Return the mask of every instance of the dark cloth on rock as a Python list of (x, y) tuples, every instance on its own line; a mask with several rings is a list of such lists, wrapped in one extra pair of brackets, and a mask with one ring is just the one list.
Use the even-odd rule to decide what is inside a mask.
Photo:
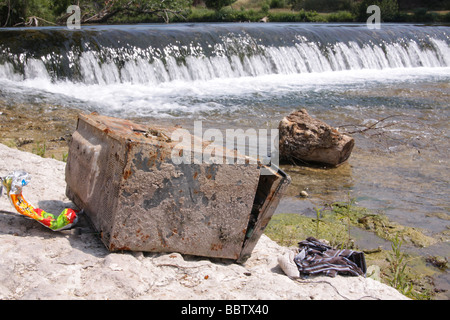
[(338, 274), (356, 276), (364, 276), (366, 272), (366, 267), (364, 253), (347, 249), (337, 250), (323, 243), (312, 237), (310, 237), (299, 243), (300, 252), (295, 256), (294, 260), (299, 270), (301, 277), (323, 273), (328, 276), (333, 277)]

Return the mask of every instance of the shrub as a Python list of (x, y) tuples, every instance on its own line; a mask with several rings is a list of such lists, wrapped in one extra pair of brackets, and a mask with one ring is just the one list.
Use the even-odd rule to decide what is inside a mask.
[(298, 12), (273, 12), (269, 13), (269, 20), (272, 22), (325, 22), (325, 21), (318, 13), (314, 11), (309, 11), (301, 10)]
[(331, 12), (340, 10), (344, 11), (345, 10), (351, 10), (353, 2), (352, 0), (288, 0), (289, 4), (291, 5), (293, 10), (299, 10), (303, 9), (306, 10), (310, 10), (324, 12)]
[(415, 22), (434, 22), (438, 21), (438, 16), (436, 13), (428, 12), (429, 11), (425, 8), (419, 8), (415, 10), (414, 9), (413, 20)]
[(261, 6), (261, 12), (265, 13), (263, 14), (268, 14), (269, 12), (270, 7), (269, 4), (265, 3)]
[(440, 21), (443, 22), (449, 22), (450, 24), (450, 12), (447, 13), (442, 15), (440, 15)]
[(326, 19), (329, 22), (353, 22), (355, 19), (355, 15), (348, 11), (340, 11), (336, 13), (332, 13), (327, 16)]
[(209, 8), (217, 10), (219, 10), (226, 6), (228, 6), (237, 1), (238, 0), (204, 0), (206, 7)]
[(377, 1), (371, 0), (363, 0), (360, 4), (354, 7), (353, 12), (356, 21), (365, 22), (370, 15), (367, 12), (367, 8), (371, 5), (376, 5), (380, 7), (381, 15), (381, 21), (387, 22), (398, 21), (399, 15), (399, 9), (397, 0), (381, 0)]
[(384, 21), (395, 21), (398, 15), (399, 11), (398, 3), (397, 0), (382, 0), (379, 4), (381, 11), (381, 19)]
[(271, 0), (270, 3), (270, 8), (274, 9), (277, 8), (284, 8), (286, 5), (286, 1), (284, 0)]

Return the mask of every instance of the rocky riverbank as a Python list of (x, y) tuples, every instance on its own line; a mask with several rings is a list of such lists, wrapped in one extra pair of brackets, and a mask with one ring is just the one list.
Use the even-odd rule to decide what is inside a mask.
[[(109, 253), (84, 218), (80, 218), (81, 235), (71, 231), (53, 232), (34, 221), (15, 214), (7, 199), (3, 195), (0, 199), (0, 299), (209, 299), (352, 299), (407, 299), (395, 289), (370, 278), (338, 276), (334, 278), (320, 276), (298, 281), (288, 278), (279, 267), (277, 259), (289, 249), (279, 245), (263, 234), (250, 259), (242, 265), (223, 260), (184, 256), (177, 253), (145, 253), (139, 252)], [(32, 177), (31, 183), (24, 190), (24, 195), (28, 201), (52, 213), (59, 213), (65, 207), (74, 205), (65, 197), (64, 162), (11, 148), (0, 144), (0, 158), (5, 160), (0, 163), (0, 174), (4, 175), (13, 170), (21, 169), (30, 173)]]
[[(81, 111), (69, 108), (65, 109), (42, 104), (32, 106), (19, 104), (11, 105), (4, 104), (0, 106), (0, 142), (14, 149), (19, 149), (28, 153), (16, 154), (16, 158), (25, 158), (18, 161), (21, 163), (27, 159), (34, 159), (40, 163), (42, 161), (46, 162), (55, 159), (61, 161), (56, 161), (58, 167), (64, 167), (64, 160), (68, 153), (67, 142), (76, 126), (77, 114)], [(5, 170), (0, 173), (2, 175), (6, 174), (8, 170), (17, 169), (17, 160), (4, 156)], [(381, 265), (386, 264), (385, 257), (375, 253), (367, 256), (371, 263)], [(51, 177), (44, 182), (47, 179), (42, 178), (40, 186), (45, 185), (47, 189), (54, 174), (50, 174)], [(432, 238), (424, 237), (420, 234), (421, 238), (411, 238), (416, 241), (429, 240)], [(46, 205), (50, 205), (49, 211), (53, 213), (52, 202), (42, 201)], [(4, 207), (0, 208), (9, 211), (13, 209), (3, 200), (7, 209)], [(55, 211), (60, 212), (62, 209), (62, 203), (56, 206)], [(63, 194), (65, 188), (61, 186), (61, 197), (68, 201)], [(58, 178), (64, 186), (63, 175), (63, 171)], [(32, 184), (38, 190), (39, 186), (36, 186), (36, 178), (33, 178)], [(292, 190), (296, 190), (295, 181), (293, 181), (294, 188), (287, 193), (289, 197)], [(423, 274), (423, 265), (419, 265), (420, 271)], [(375, 225), (372, 221), (360, 221)], [(19, 224), (24, 223), (23, 219), (19, 219)], [(275, 236), (274, 240), (283, 245)], [(390, 249), (390, 244), (388, 243), (385, 249)], [(41, 156), (51, 158), (43, 160)], [(406, 229), (397, 224), (394, 226)], [(295, 245), (295, 241), (288, 245)], [(381, 224), (386, 225), (386, 220)], [(370, 214), (368, 218), (374, 218)], [(31, 223), (27, 219), (25, 223)], [(424, 261), (424, 259), (414, 259), (417, 260)], [(6, 150), (4, 154), (9, 154)], [(357, 233), (352, 231), (352, 235)], [(340, 228), (334, 228), (335, 231)], [(410, 227), (406, 230), (412, 230)], [(24, 192), (32, 192), (27, 190)], [(363, 237), (367, 237), (366, 233)], [(372, 244), (368, 247), (372, 248)]]

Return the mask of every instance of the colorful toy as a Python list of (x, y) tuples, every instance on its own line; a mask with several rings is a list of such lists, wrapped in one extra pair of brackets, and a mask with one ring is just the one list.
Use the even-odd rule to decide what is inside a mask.
[(1, 185), (5, 187), (9, 199), (11, 203), (17, 211), (20, 214), (36, 220), (53, 231), (58, 231), (71, 228), (78, 220), (77, 211), (70, 208), (65, 209), (56, 217), (52, 214), (45, 211), (39, 208), (36, 208), (25, 200), (22, 194), (22, 188), (28, 184), (30, 180), (30, 176), (27, 172), (21, 171), (16, 171), (4, 177), (1, 177), (0, 196), (2, 195)]

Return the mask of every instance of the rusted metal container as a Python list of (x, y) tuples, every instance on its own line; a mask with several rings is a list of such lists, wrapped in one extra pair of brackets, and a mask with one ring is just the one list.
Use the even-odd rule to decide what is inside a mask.
[(262, 163), (225, 164), (195, 163), (185, 164), (174, 164), (171, 155), (178, 142), (171, 140), (172, 133), (176, 128), (145, 126), (126, 120), (94, 114), (81, 114), (69, 146), (69, 154), (66, 167), (67, 196), (78, 206), (83, 209), (101, 236), (102, 241), (110, 251), (124, 250), (158, 252), (176, 252), (198, 256), (215, 257), (244, 261), (248, 258), (277, 206), (283, 191), (291, 180), (281, 169), (270, 169), (271, 175), (261, 175)]

